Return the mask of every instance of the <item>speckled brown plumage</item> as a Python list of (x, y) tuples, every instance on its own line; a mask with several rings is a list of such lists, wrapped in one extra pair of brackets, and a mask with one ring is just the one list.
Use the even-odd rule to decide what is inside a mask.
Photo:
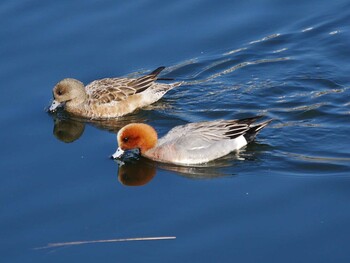
[(60, 104), (65, 103), (65, 110), (75, 115), (95, 119), (102, 119), (118, 117), (132, 112), (138, 108), (144, 107), (157, 101), (168, 91), (173, 88), (180, 85), (181, 83), (164, 84), (155, 82), (159, 73), (165, 68), (160, 66), (159, 68), (147, 75), (135, 79), (129, 78), (106, 78), (94, 81), (85, 86), (80, 81), (73, 79), (65, 79), (61, 81), (54, 87), (53, 92), (54, 100), (50, 108), (53, 112)]

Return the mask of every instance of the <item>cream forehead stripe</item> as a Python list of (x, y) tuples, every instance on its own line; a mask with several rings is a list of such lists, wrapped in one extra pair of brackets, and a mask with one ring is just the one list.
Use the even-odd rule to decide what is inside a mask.
[(122, 138), (121, 137), (125, 130), (127, 126), (124, 126), (123, 128), (118, 131), (117, 136), (118, 143), (120, 143), (120, 141)]

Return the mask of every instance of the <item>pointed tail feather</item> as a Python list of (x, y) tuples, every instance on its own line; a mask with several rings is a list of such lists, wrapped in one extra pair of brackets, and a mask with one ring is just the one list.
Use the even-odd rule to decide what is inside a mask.
[[(157, 77), (158, 74), (166, 68), (164, 66), (160, 66), (162, 67), (159, 67), (148, 75), (152, 76)], [(178, 81), (176, 82), (170, 83), (171, 87), (171, 89), (175, 87), (177, 87), (183, 84), (185, 82), (183, 81)], [(156, 78), (157, 80), (166, 81), (173, 81), (176, 79), (172, 78)]]
[(265, 116), (261, 115), (258, 115), (258, 116), (251, 117), (238, 120), (235, 121), (239, 124), (245, 124), (250, 125), (259, 119)]
[(162, 67), (159, 67), (153, 71), (149, 74), (147, 74), (155, 77), (158, 75), (160, 75), (158, 74), (166, 68), (164, 66), (160, 66)]
[[(164, 66), (160, 66), (162, 67), (159, 67), (149, 74), (145, 76), (150, 76), (154, 78), (154, 80), (156, 79), (158, 80), (169, 81), (173, 81), (176, 79), (172, 78), (157, 78), (157, 77), (161, 71), (162, 71), (166, 68)], [(171, 88), (169, 90), (175, 87), (181, 86), (181, 85), (186, 82), (184, 81), (179, 81), (171, 83), (170, 82)]]
[(173, 81), (176, 79), (172, 78), (157, 78), (157, 80), (168, 81)]
[(266, 121), (255, 125), (250, 127), (250, 128), (244, 135), (244, 136), (248, 143), (254, 140), (254, 139), (258, 133), (272, 121), (274, 121), (271, 119)]
[(140, 77), (132, 81), (130, 84), (133, 87), (137, 90), (136, 93), (138, 93), (142, 92), (151, 86), (153, 82), (157, 79), (157, 77), (161, 71), (165, 69), (164, 65), (163, 67), (159, 67), (152, 72), (147, 75)]

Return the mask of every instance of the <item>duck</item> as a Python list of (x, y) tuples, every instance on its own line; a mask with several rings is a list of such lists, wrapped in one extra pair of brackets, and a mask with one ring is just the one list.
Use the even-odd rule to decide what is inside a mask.
[(156, 130), (150, 125), (143, 123), (132, 123), (125, 126), (118, 131), (117, 136), (117, 142), (119, 146), (116, 151), (111, 157), (114, 159), (120, 159), (130, 150), (137, 149), (139, 154), (142, 156), (155, 161), (180, 165), (190, 165), (206, 163), (222, 157), (245, 146), (249, 143), (253, 141), (257, 134), (272, 121), (272, 119), (258, 123), (255, 122), (263, 116), (257, 116), (242, 119), (209, 121), (190, 123), (172, 128), (166, 135), (159, 139)]
[(147, 75), (137, 78), (106, 78), (93, 81), (84, 87), (84, 84), (79, 80), (71, 78), (66, 78), (58, 82), (53, 89), (53, 100), (48, 112), (54, 112), (59, 107), (63, 107), (69, 113), (75, 116), (93, 119), (106, 119), (120, 117), (133, 112), (137, 109), (147, 106), (157, 101), (165, 95), (170, 90), (182, 84), (180, 82), (176, 82), (169, 84), (155, 82), (159, 74), (165, 67), (163, 66), (156, 69)]

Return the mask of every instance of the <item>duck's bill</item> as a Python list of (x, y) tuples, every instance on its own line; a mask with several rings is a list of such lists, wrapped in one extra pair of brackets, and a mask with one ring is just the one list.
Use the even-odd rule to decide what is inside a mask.
[(138, 159), (140, 155), (140, 150), (136, 148), (135, 149), (127, 150), (122, 150), (119, 146), (115, 153), (111, 156), (112, 159), (125, 160), (129, 160)]
[(110, 157), (113, 159), (120, 159), (124, 154), (126, 152), (119, 147), (118, 148), (115, 153)]
[(54, 99), (49, 109), (50, 112), (52, 112), (56, 111), (58, 107), (62, 105), (62, 103), (58, 102), (55, 100)]

